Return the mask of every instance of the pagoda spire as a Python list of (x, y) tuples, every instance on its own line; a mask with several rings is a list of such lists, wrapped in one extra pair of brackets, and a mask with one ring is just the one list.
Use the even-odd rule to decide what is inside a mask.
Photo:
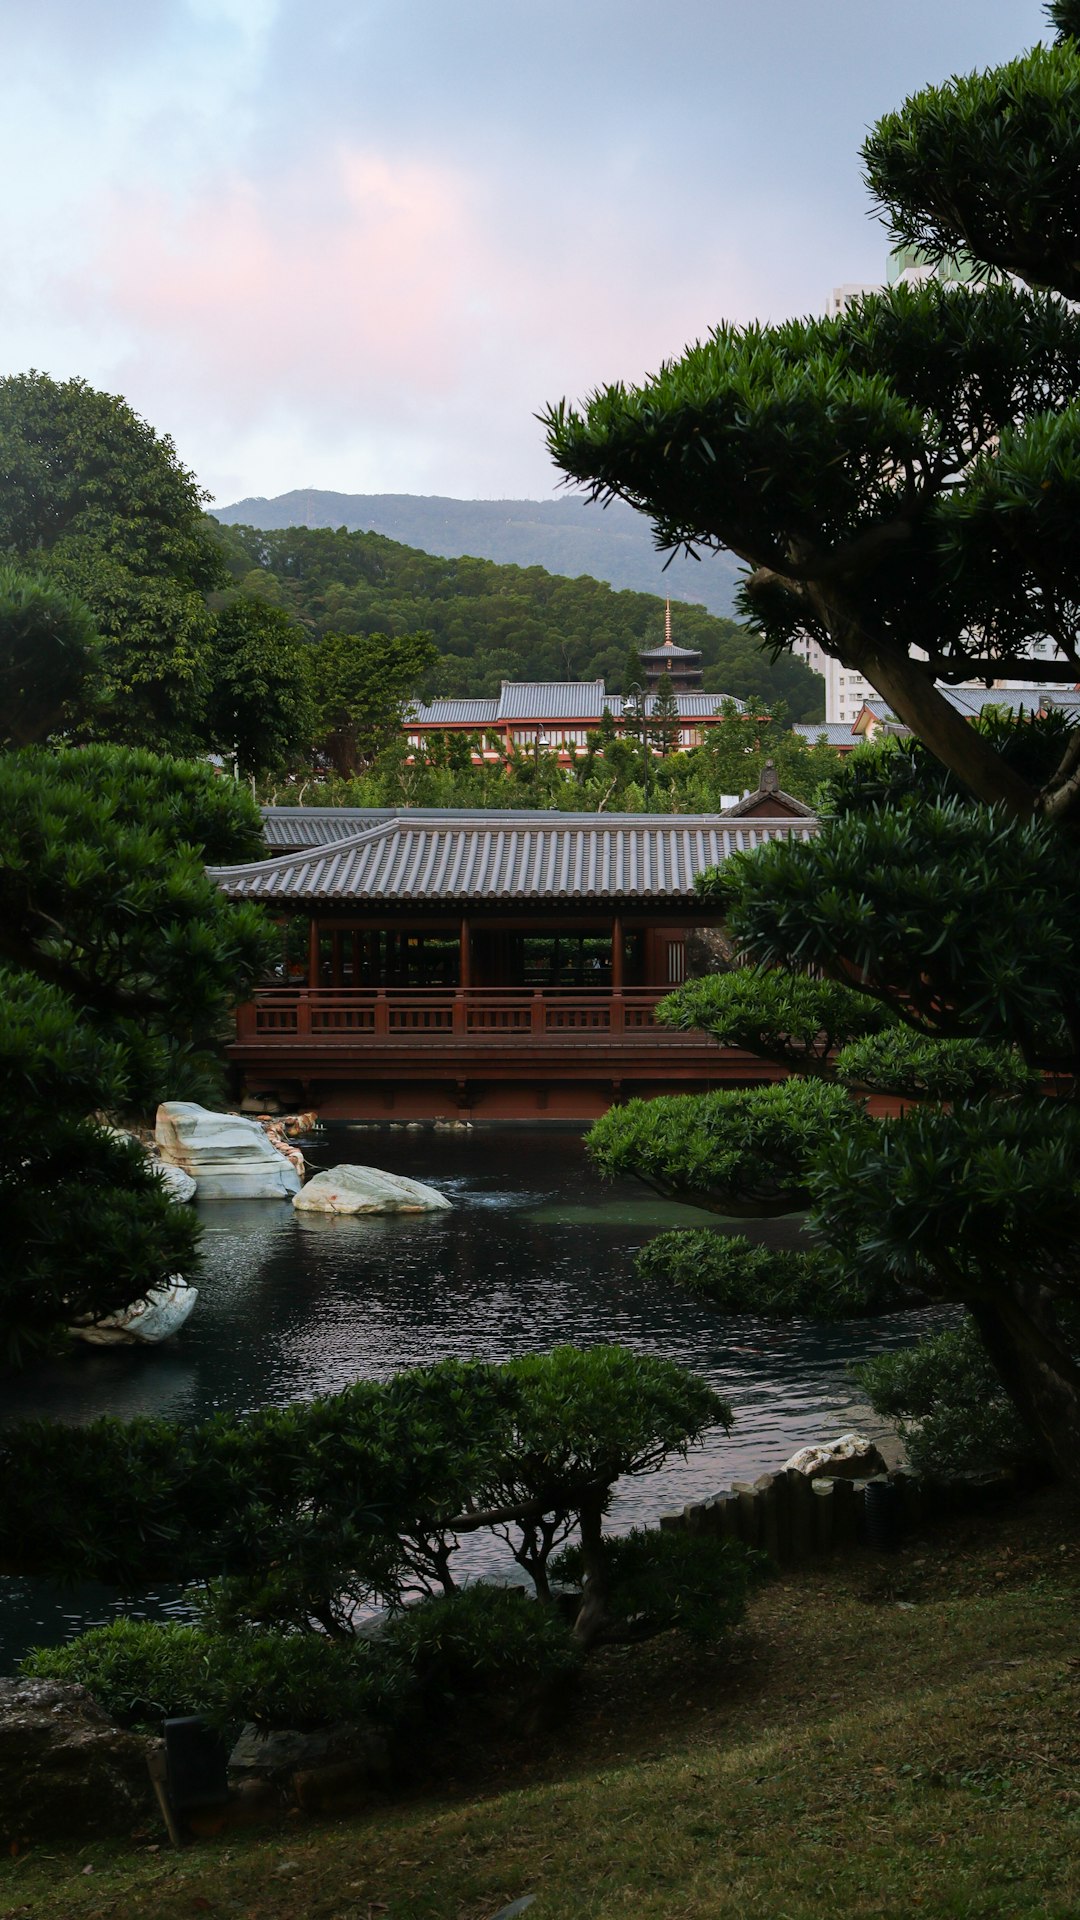
[(664, 645), (670, 648), (673, 644), (671, 622), (671, 605), (670, 598), (667, 598), (665, 604), (665, 634)]

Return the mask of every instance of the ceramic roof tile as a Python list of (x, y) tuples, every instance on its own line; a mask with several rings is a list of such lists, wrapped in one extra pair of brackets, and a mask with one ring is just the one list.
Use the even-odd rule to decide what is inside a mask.
[(488, 816), (394, 818), (376, 823), (331, 846), (287, 854), (248, 865), (210, 869), (212, 876), (230, 897), (274, 901), (396, 903), (557, 898), (613, 899), (625, 895), (654, 900), (692, 897), (697, 873), (724, 862), (733, 852), (775, 839), (817, 831), (813, 817), (738, 822), (723, 816), (572, 815)]

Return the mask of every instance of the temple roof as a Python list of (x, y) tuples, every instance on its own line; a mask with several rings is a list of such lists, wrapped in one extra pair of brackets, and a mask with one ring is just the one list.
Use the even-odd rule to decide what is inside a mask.
[(814, 833), (818, 822), (810, 816), (741, 821), (728, 816), (531, 814), (527, 817), (449, 812), (438, 817), (397, 815), (328, 845), (244, 865), (210, 868), (210, 875), (229, 897), (296, 903), (336, 902), (416, 904), (558, 900), (694, 901), (696, 875), (764, 842)]
[[(603, 680), (529, 683), (504, 682), (498, 700), (464, 699), (435, 700), (415, 706), (407, 726), (437, 726), (468, 725), (479, 729), (502, 726), (509, 722), (600, 720), (606, 708), (616, 720), (624, 716), (623, 696), (606, 692)], [(683, 720), (714, 716), (728, 696), (719, 692), (675, 692), (678, 714)], [(656, 693), (650, 692), (646, 698), (646, 712), (655, 712)], [(744, 702), (733, 700), (736, 709), (743, 710)]]
[(664, 641), (658, 647), (639, 650), (639, 658), (643, 660), (656, 661), (669, 661), (675, 659), (700, 662), (702, 655), (701, 650), (684, 648), (670, 642)]

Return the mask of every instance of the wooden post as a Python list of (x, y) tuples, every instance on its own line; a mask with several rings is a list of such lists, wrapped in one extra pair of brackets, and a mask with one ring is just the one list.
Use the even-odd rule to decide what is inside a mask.
[(460, 950), (459, 965), (459, 985), (464, 991), (472, 986), (471, 930), (468, 918), (463, 915), (460, 924), (459, 946)]
[(611, 990), (613, 994), (621, 994), (624, 986), (624, 938), (622, 915), (615, 915), (612, 922), (611, 947)]
[(320, 933), (319, 924), (313, 916), (309, 926), (309, 948), (308, 981), (309, 988), (314, 989), (320, 987)]
[(837, 1483), (830, 1479), (816, 1479), (811, 1482), (815, 1511), (815, 1546), (818, 1553), (827, 1553), (831, 1551), (834, 1543), (834, 1489)]
[(788, 1469), (791, 1554), (793, 1561), (797, 1564), (810, 1557), (815, 1549), (816, 1541), (815, 1537), (816, 1517), (811, 1481), (796, 1469)]

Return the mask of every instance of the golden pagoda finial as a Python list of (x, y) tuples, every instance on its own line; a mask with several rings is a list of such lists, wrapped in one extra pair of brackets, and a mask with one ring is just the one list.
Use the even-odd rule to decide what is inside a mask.
[(669, 647), (673, 646), (671, 624), (671, 603), (669, 597), (665, 603), (665, 637), (664, 644)]

